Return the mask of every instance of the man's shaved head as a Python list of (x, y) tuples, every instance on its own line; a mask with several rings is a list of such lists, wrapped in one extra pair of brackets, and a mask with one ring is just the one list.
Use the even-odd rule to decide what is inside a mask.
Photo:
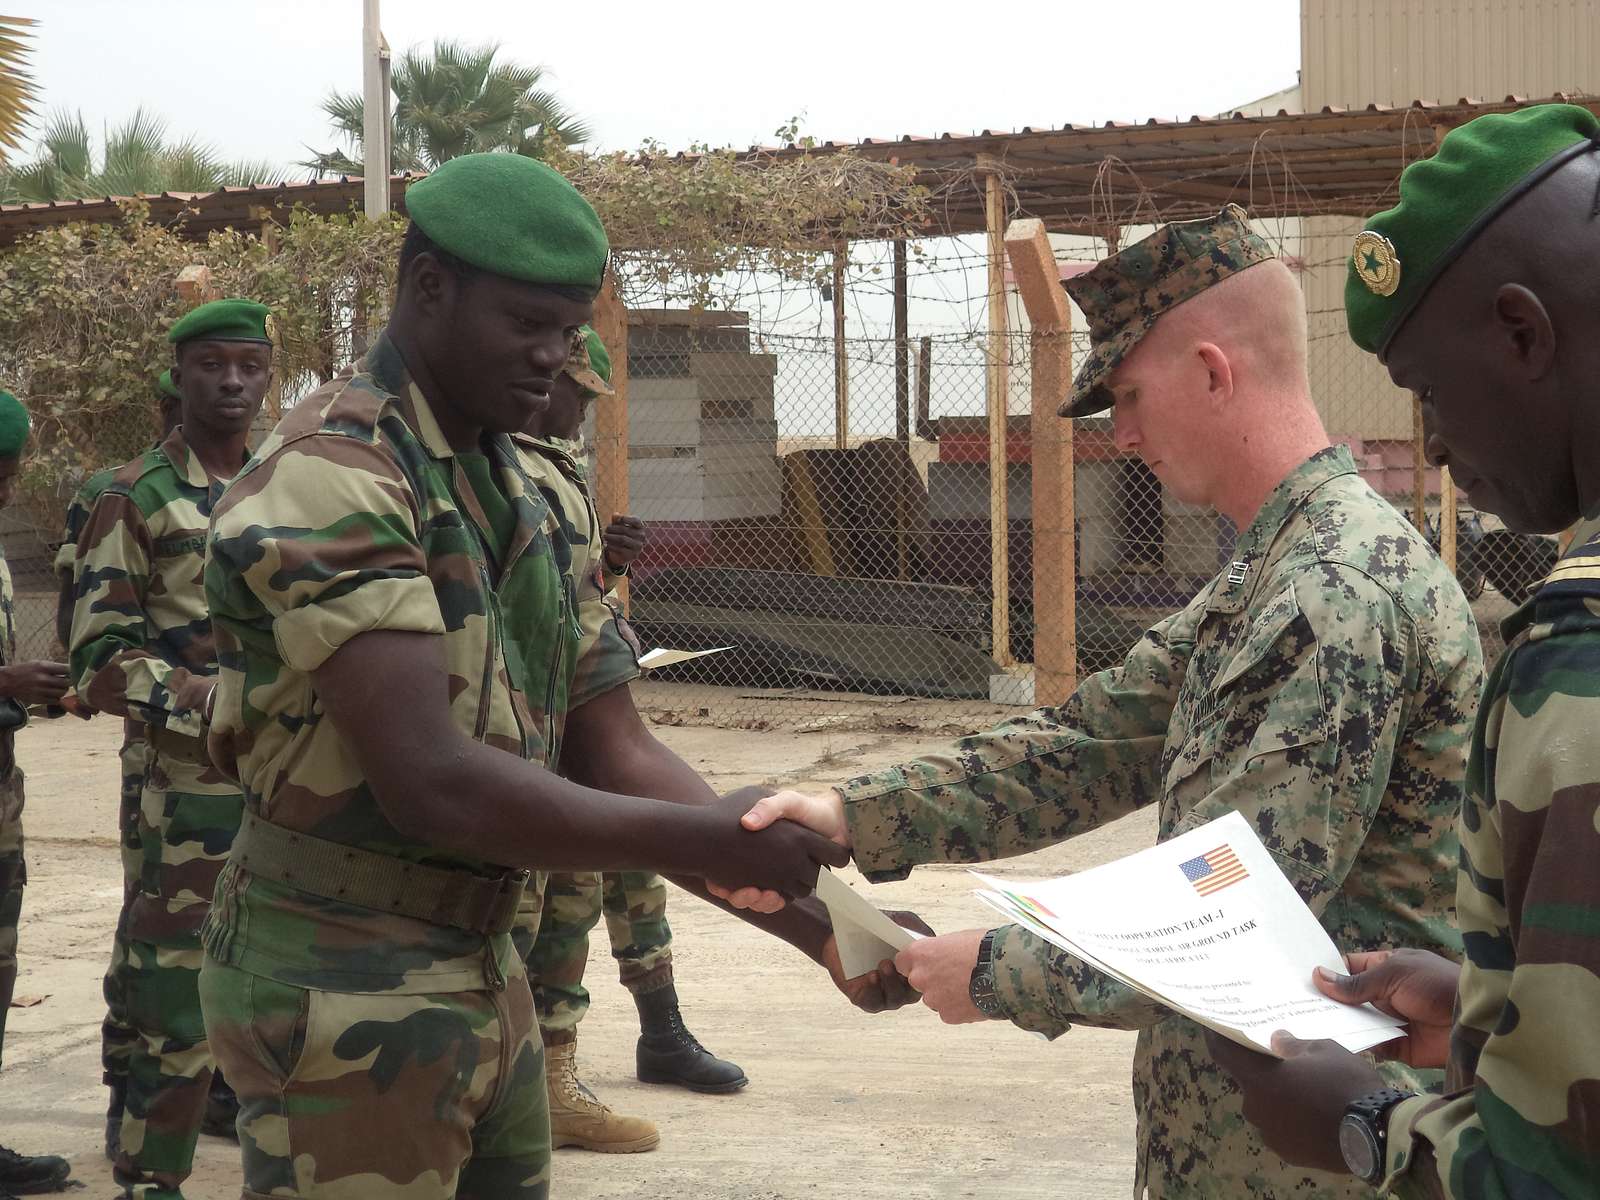
[(1600, 381), (1600, 269), (1600, 215), (1600, 155), (1586, 152), (1555, 171), (1499, 215), (1443, 273), (1388, 346), (1385, 362), (1395, 383), (1414, 392), (1422, 402), (1429, 460), (1448, 466), (1475, 506), (1500, 516), (1513, 528), (1534, 533), (1560, 531), (1600, 504), (1600, 419), (1592, 398)]
[(1165, 314), (1112, 374), (1107, 384), (1114, 395), (1113, 426), (1118, 447), (1137, 453), (1178, 500), (1217, 508), (1245, 524), (1257, 507), (1290, 470), (1329, 443), (1310, 396), (1307, 374), (1307, 326), (1303, 295), (1291, 271), (1279, 260), (1268, 260), (1239, 271)]

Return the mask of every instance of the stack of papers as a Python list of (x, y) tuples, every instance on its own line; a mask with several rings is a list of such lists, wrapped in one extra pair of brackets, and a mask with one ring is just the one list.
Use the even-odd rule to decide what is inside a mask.
[(1241, 814), (1231, 814), (1127, 858), (1064, 878), (1030, 883), (1011, 883), (973, 872), (985, 884), (977, 896), (1002, 916), (1166, 1006), (1253, 1049), (1270, 1051), (1270, 1035), (1283, 1028), (1299, 1039), (1331, 1039), (1356, 1053), (1400, 1036), (1404, 1023), (1369, 1006), (1352, 1007), (1327, 999), (1311, 985), (1312, 971), (1318, 965), (1343, 974), (1342, 956)]

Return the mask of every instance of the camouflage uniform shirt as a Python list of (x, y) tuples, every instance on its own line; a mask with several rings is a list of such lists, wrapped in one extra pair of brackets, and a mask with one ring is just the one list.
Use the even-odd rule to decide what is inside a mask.
[[(915, 862), (988, 860), (1048, 846), (1155, 802), (1163, 841), (1235, 809), (1247, 816), (1288, 878), (1344, 951), (1416, 944), (1459, 956), (1450, 910), (1467, 740), (1482, 672), (1476, 626), (1458, 585), (1413, 527), (1358, 479), (1346, 449), (1320, 451), (1282, 481), (1236, 544), (1235, 562), (1180, 611), (1149, 630), (1118, 667), (1088, 678), (1067, 702), (958, 742), (953, 752), (854, 780), (842, 788), (857, 863), (874, 878), (900, 878)], [(1291, 1168), (1266, 1149), (1244, 1119), (1237, 1089), (1212, 1064), (1200, 1028), (1013, 925), (998, 932), (993, 950), (998, 994), (1015, 1023), (1056, 1037), (1075, 1023), (1140, 1030), (1134, 1072), (1139, 1154), (1135, 1195), (1321, 1197), (1369, 1195), (1330, 1176)]]
[[(450, 679), (451, 714), (464, 733), (489, 746), (544, 764), (557, 757), (580, 647), (575, 556), (558, 519), (528, 474), (526, 457), (503, 435), (487, 439), (485, 456), (512, 517), (504, 543), (393, 344), (383, 336), (365, 358), (294, 407), (218, 504), (205, 583), (223, 654), (213, 729), (245, 788), (245, 805), (273, 824), (394, 857), (494, 875), (502, 866), (465, 859), (407, 838), (386, 820), (347, 745), (317, 702), (310, 675), (344, 643), (363, 632), (389, 630), (440, 635)], [(439, 993), (498, 987), (523, 972), (508, 935), (484, 935), (310, 895), (228, 866), (205, 932), (207, 951), (224, 964), (303, 988), (350, 992)]]
[(1492, 1200), (1507, 1197), (1600, 1197), (1600, 900), (1600, 741), (1600, 515), (1592, 515), (1577, 530), (1568, 551), (1539, 592), (1502, 626), (1507, 646), (1489, 680), (1474, 732), (1462, 818), (1457, 903), (1465, 953), (1444, 1094), (1404, 1102), (1389, 1117), (1389, 1186), (1402, 1197)]

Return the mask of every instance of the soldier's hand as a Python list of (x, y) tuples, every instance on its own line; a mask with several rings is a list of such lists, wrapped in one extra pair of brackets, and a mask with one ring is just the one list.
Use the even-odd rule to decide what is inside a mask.
[[(842, 796), (835, 790), (813, 795), (789, 789), (773, 793), (764, 789), (748, 788), (729, 795), (750, 795), (752, 802), (742, 822), (745, 828), (754, 831), (765, 829), (774, 822), (786, 819), (800, 823), (829, 838), (841, 846), (849, 847), (848, 832), (844, 819)], [(708, 890), (734, 907), (764, 913), (773, 913), (783, 906), (783, 898), (770, 891), (754, 888), (730, 889), (708, 882)]]
[(1317, 967), (1312, 983), (1327, 997), (1351, 1005), (1370, 1003), (1383, 1012), (1407, 1021), (1406, 1035), (1372, 1050), (1377, 1057), (1398, 1060), (1417, 1068), (1444, 1067), (1448, 1055), (1460, 966), (1434, 953), (1418, 949), (1355, 953), (1345, 956), (1350, 975), (1337, 975)]
[[(830, 934), (822, 949), (822, 959), (836, 987), (857, 1007), (868, 1013), (890, 1011), (915, 1002), (918, 998), (917, 992), (897, 969), (893, 960), (885, 959), (873, 970), (853, 978), (845, 978), (835, 936)], [(932, 937), (935, 933), (919, 916), (910, 912), (886, 909), (884, 913), (901, 926)]]
[(907, 979), (913, 988), (922, 994), (923, 1002), (949, 1024), (971, 1023), (988, 1019), (971, 998), (971, 982), (981, 943), (987, 930), (981, 928), (928, 938), (913, 943), (896, 954), (895, 966)]
[(1205, 1040), (1215, 1062), (1232, 1077), (1243, 1093), (1243, 1116), (1257, 1128), (1267, 1146), (1293, 1165), (1346, 1174), (1348, 1170), (1339, 1147), (1338, 1127), (1348, 1104), (1387, 1085), (1369, 1061), (1331, 1041), (1301, 1041), (1280, 1030), (1271, 1040), (1275, 1056), (1250, 1049), (1207, 1029)]
[(67, 667), (64, 663), (40, 660), (18, 663), (0, 668), (0, 696), (13, 699), (24, 705), (44, 705), (58, 703), (69, 687)]
[(179, 685), (174, 697), (174, 705), (179, 710), (190, 710), (204, 714), (210, 697), (218, 681), (214, 676), (191, 675)]
[(821, 866), (844, 866), (849, 860), (848, 852), (830, 840), (792, 821), (780, 821), (758, 830), (748, 829), (741, 821), (761, 789), (740, 789), (708, 805), (684, 808), (685, 820), (693, 822), (692, 862), (686, 869), (707, 879), (708, 890), (723, 898), (751, 889), (786, 901), (809, 895), (814, 889)]
[(611, 522), (602, 533), (605, 562), (614, 570), (621, 570), (631, 565), (643, 550), (648, 537), (645, 524), (641, 519), (633, 516), (617, 514), (613, 516)]

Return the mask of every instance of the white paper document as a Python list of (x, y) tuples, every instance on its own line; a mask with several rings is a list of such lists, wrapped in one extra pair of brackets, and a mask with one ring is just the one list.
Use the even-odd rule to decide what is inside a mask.
[(873, 970), (885, 959), (892, 959), (898, 951), (924, 935), (902, 927), (860, 895), (825, 866), (820, 872), (815, 895), (827, 906), (845, 978), (854, 978)]
[(1398, 1037), (1404, 1024), (1368, 1006), (1352, 1007), (1325, 998), (1310, 982), (1317, 965), (1343, 973), (1343, 960), (1334, 945), (1242, 815), (1232, 814), (1129, 857), (1064, 878), (1030, 883), (1008, 882), (973, 872), (985, 885), (977, 896), (1002, 915), (1169, 1007), (1252, 1048), (1268, 1050), (1271, 1034), (1281, 1028), (1302, 1039), (1331, 1039), (1356, 1052)]
[(679, 650), (660, 648), (653, 649), (640, 656), (638, 662), (641, 669), (647, 670), (672, 665), (731, 650), (734, 647), (726, 646), (704, 650)]

